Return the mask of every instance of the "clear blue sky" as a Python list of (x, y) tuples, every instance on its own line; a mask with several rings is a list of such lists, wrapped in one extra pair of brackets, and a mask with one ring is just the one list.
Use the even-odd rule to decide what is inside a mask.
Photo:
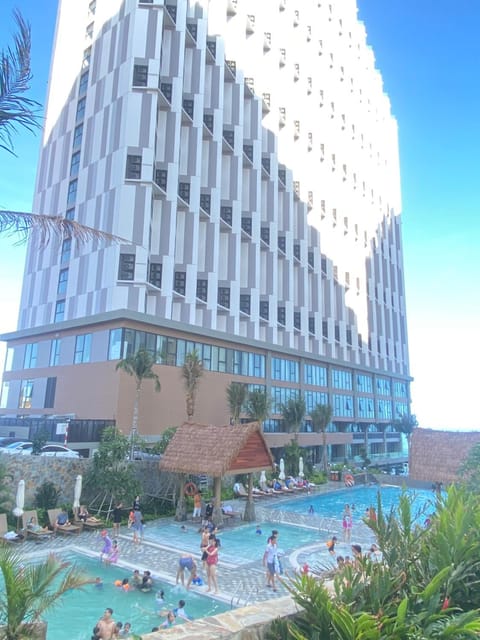
[[(477, 30), (480, 23), (480, 2), (469, 0), (357, 0), (360, 18), (365, 22), (370, 42), (399, 126), (403, 203), (403, 235), (411, 367), (413, 407), (421, 426), (454, 429), (480, 429), (480, 417), (476, 410), (476, 398), (479, 393), (480, 339), (480, 41)], [(12, 9), (17, 6), (32, 25), (33, 49), (33, 70), (32, 97), (45, 102), (52, 40), (55, 25), (56, 3), (52, 0), (41, 3), (36, 0), (3, 0), (0, 30), (0, 46), (6, 44), (13, 29)], [(40, 137), (22, 133), (16, 139), (17, 159), (1, 153), (0, 207), (30, 211)], [(0, 242), (0, 259), (3, 298), (0, 332), (15, 330), (24, 249), (12, 247), (13, 240), (2, 238)]]

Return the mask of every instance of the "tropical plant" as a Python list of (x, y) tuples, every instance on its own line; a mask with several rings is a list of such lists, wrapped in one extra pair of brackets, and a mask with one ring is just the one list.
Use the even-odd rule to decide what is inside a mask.
[(106, 496), (111, 502), (120, 501), (127, 503), (140, 493), (140, 486), (135, 474), (134, 466), (128, 460), (131, 448), (131, 440), (114, 427), (107, 427), (102, 434), (102, 439), (97, 450), (93, 456), (93, 460), (84, 477), (84, 484), (85, 490), (91, 493), (100, 491), (102, 501)]
[(304, 397), (301, 394), (295, 397), (291, 397), (286, 403), (281, 405), (281, 409), (282, 417), (288, 432), (293, 433), (293, 440), (297, 441), (298, 433), (303, 423), (306, 413), (306, 406)]
[(0, 546), (0, 571), (3, 577), (3, 588), (0, 592), (0, 637), (4, 640), (24, 640), (28, 638), (39, 638), (36, 627), (41, 620), (41, 616), (47, 611), (59, 605), (62, 597), (66, 592), (75, 589), (79, 589), (90, 583), (91, 579), (79, 572), (75, 566), (71, 567), (51, 553), (46, 560), (38, 563), (24, 562), (22, 556), (9, 546)]
[(148, 449), (151, 453), (158, 454), (163, 454), (174, 435), (178, 427), (169, 427), (163, 431), (161, 435), (159, 440), (153, 446)]
[(0, 460), (0, 513), (7, 512), (11, 511), (13, 493), (12, 495), (12, 487), (13, 477), (9, 473), (6, 466), (3, 461)]
[(248, 393), (248, 388), (246, 384), (238, 382), (231, 382), (226, 389), (227, 400), (231, 416), (235, 425), (238, 423), (242, 409), (247, 399)]
[(54, 484), (50, 481), (45, 481), (39, 485), (35, 493), (35, 500), (34, 502), (36, 507), (46, 510), (56, 508), (60, 494), (60, 490), (56, 488)]
[(480, 491), (480, 443), (477, 443), (471, 448), (462, 464), (459, 467), (458, 472), (469, 491), (477, 493)]
[(47, 443), (48, 439), (48, 433), (43, 429), (36, 431), (32, 438), (32, 455), (39, 455), (43, 446)]
[[(20, 127), (32, 132), (41, 127), (40, 104), (24, 95), (30, 90), (31, 72), (31, 29), (18, 10), (13, 13), (17, 30), (13, 44), (0, 52), (0, 148), (14, 155), (13, 137)], [(19, 243), (23, 242), (33, 235), (40, 246), (45, 246), (53, 238), (61, 239), (72, 238), (83, 244), (88, 241), (100, 239), (117, 242), (124, 241), (119, 237), (78, 223), (63, 217), (4, 210), (0, 210), (0, 233), (19, 235)]]
[(328, 460), (326, 440), (326, 434), (327, 428), (332, 419), (333, 413), (332, 407), (327, 404), (317, 404), (313, 409), (310, 414), (313, 430), (317, 433), (322, 433), (322, 461), (321, 463), (322, 469), (326, 474), (328, 471)]
[[(477, 637), (480, 630), (480, 613), (477, 607), (480, 596), (479, 573), (480, 569), (479, 510), (479, 497), (462, 489), (450, 488), (446, 497), (436, 497), (436, 503), (425, 510), (416, 511), (414, 498), (403, 494), (400, 499), (398, 509), (385, 514), (379, 495), (377, 507), (377, 522), (365, 522), (373, 531), (382, 552), (381, 561), (373, 562), (365, 556), (335, 574), (333, 593), (329, 593), (322, 583), (310, 576), (299, 576), (288, 585), (295, 600), (303, 610), (291, 621), (277, 622), (267, 638), (303, 640), (323, 639), (368, 640), (425, 640), (429, 638), (462, 640)], [(428, 526), (424, 525), (425, 514), (428, 514)]]
[(198, 352), (194, 349), (186, 355), (181, 371), (181, 375), (183, 379), (186, 396), (186, 410), (188, 422), (193, 420), (195, 408), (195, 400), (200, 380), (203, 374), (203, 364), (198, 355)]
[(271, 409), (271, 398), (265, 389), (254, 389), (248, 393), (246, 405), (246, 412), (250, 420), (259, 422), (261, 426), (263, 422), (269, 418)]
[(395, 421), (394, 425), (399, 432), (405, 434), (407, 440), (408, 450), (410, 453), (410, 444), (411, 436), (414, 430), (414, 429), (418, 427), (418, 422), (414, 414), (404, 414), (400, 419)]
[(297, 440), (291, 440), (284, 448), (284, 455), (283, 455), (285, 466), (286, 474), (288, 475), (297, 476), (299, 469), (299, 460), (302, 455), (302, 448), (298, 444)]
[(133, 459), (134, 441), (138, 433), (138, 425), (139, 409), (140, 393), (142, 385), (145, 380), (154, 380), (154, 390), (158, 393), (161, 389), (159, 377), (153, 370), (153, 365), (155, 364), (155, 360), (152, 354), (144, 348), (139, 348), (134, 354), (119, 361), (116, 366), (116, 370), (122, 371), (135, 378), (135, 393), (133, 411), (132, 424), (130, 434), (130, 459)]

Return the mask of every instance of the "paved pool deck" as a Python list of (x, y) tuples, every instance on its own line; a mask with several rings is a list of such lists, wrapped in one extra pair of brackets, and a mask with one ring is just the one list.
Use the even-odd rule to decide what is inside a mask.
[[(298, 492), (298, 494), (266, 498), (257, 498), (255, 504), (257, 521), (274, 523), (282, 523), (319, 529), (318, 543), (301, 548), (282, 558), (286, 578), (294, 574), (308, 557), (312, 567), (311, 558), (318, 559), (318, 565), (333, 564), (334, 559), (327, 555), (325, 533), (338, 536), (337, 553), (341, 555), (351, 555), (351, 543), (357, 543), (365, 547), (375, 541), (370, 531), (362, 522), (356, 524), (350, 545), (341, 542), (343, 534), (340, 520), (295, 513), (280, 508), (282, 503), (295, 497), (304, 498), (306, 493)], [(218, 572), (219, 595), (206, 594), (207, 585), (191, 587), (193, 591), (218, 598), (234, 608), (288, 596), (287, 588), (279, 582), (277, 593), (266, 587), (265, 570), (262, 565), (262, 557), (256, 557), (235, 566), (222, 561), (221, 551)], [(149, 570), (160, 580), (174, 584), (179, 556), (182, 552), (182, 533), (178, 538), (178, 547), (174, 548), (146, 539), (139, 544), (134, 544), (132, 534), (127, 527), (122, 527), (119, 538), (120, 554), (119, 565), (130, 569)], [(29, 539), (18, 545), (18, 551), (27, 557), (43, 555), (49, 552), (61, 552), (67, 550), (76, 550), (91, 556), (100, 555), (102, 539), (99, 531), (84, 531), (79, 534), (59, 535), (41, 541)], [(341, 489), (344, 485), (337, 482), (330, 482), (315, 489), (315, 495)], [(229, 500), (235, 511), (244, 512), (245, 500)], [(240, 518), (226, 524), (226, 529), (245, 524)], [(172, 525), (173, 518), (163, 518), (162, 522)], [(190, 520), (186, 526), (199, 526)], [(200, 571), (205, 583), (207, 577)]]

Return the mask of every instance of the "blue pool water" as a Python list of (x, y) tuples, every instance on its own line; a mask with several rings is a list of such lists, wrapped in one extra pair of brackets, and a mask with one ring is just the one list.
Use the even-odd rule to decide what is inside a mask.
[[(358, 486), (325, 494), (314, 494), (304, 497), (298, 497), (294, 500), (280, 503), (274, 508), (279, 510), (307, 514), (310, 506), (313, 506), (315, 516), (341, 518), (346, 504), (354, 505), (353, 516), (359, 519), (364, 517), (366, 510), (371, 506), (377, 507), (377, 496), (380, 491), (384, 513), (389, 512), (391, 508), (395, 509), (398, 504), (402, 489), (394, 486)], [(420, 512), (425, 508), (430, 514), (435, 508), (435, 495), (432, 491), (418, 490), (406, 490), (408, 494), (414, 497), (413, 513)]]
[[(320, 536), (318, 528), (297, 527), (292, 525), (273, 523), (259, 523), (262, 535), (255, 534), (256, 524), (246, 524), (238, 527), (221, 530), (218, 535), (221, 541), (221, 546), (219, 558), (229, 563), (238, 564), (249, 563), (257, 559), (261, 561), (265, 549), (267, 538), (271, 533), (272, 529), (277, 529), (279, 533), (279, 546), (285, 553), (298, 547), (318, 542)], [(181, 531), (179, 524), (165, 523), (148, 523), (145, 529), (145, 540), (150, 540), (155, 543), (177, 548), (179, 552), (190, 552), (199, 558), (200, 546), (200, 535), (198, 531), (198, 526), (187, 525), (186, 532)]]
[(178, 606), (178, 601), (183, 598), (186, 602), (185, 612), (194, 619), (220, 613), (229, 609), (228, 605), (196, 593), (193, 588), (188, 592), (183, 588), (156, 581), (154, 590), (148, 594), (135, 590), (125, 592), (114, 585), (115, 580), (131, 577), (131, 570), (102, 564), (99, 560), (78, 554), (62, 554), (62, 558), (76, 564), (86, 574), (93, 579), (98, 576), (102, 579), (104, 585), (101, 589), (89, 584), (82, 590), (71, 591), (60, 601), (60, 605), (44, 616), (48, 622), (47, 640), (85, 640), (91, 637), (93, 628), (107, 606), (114, 610), (113, 618), (115, 621), (130, 622), (132, 626), (132, 633), (149, 633), (153, 627), (158, 625), (165, 619), (158, 614), (159, 607), (155, 600), (155, 592), (160, 589), (165, 590), (165, 602), (160, 606), (165, 610)]

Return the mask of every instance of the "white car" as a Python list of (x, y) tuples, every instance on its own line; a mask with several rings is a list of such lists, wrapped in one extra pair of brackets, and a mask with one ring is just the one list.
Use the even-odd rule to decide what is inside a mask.
[(16, 441), (18, 442), (13, 442), (6, 446), (0, 449), (0, 451), (6, 453), (11, 454), (15, 454), (30, 455), (32, 452), (33, 443), (26, 441)]
[(40, 456), (52, 456), (59, 457), (78, 458), (80, 457), (79, 453), (65, 446), (56, 444), (50, 444), (42, 447), (40, 451)]

